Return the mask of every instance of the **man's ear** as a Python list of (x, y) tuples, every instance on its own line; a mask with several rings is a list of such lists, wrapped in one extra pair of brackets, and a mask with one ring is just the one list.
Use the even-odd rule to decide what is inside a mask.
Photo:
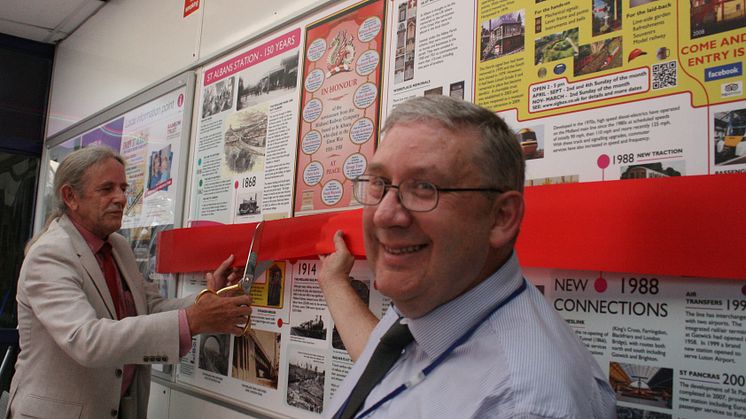
[(66, 184), (61, 187), (61, 196), (66, 206), (72, 210), (76, 210), (78, 206), (78, 198), (73, 188), (68, 184)]
[(493, 248), (501, 248), (512, 243), (517, 236), (524, 213), (524, 204), (523, 195), (517, 191), (507, 191), (497, 196), (493, 204), (493, 225), (490, 234), (490, 243)]

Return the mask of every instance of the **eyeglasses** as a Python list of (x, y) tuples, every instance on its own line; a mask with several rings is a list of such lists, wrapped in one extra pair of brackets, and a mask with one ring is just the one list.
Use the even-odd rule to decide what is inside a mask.
[(397, 189), (399, 201), (404, 208), (414, 212), (425, 212), (433, 210), (438, 204), (440, 192), (490, 192), (503, 193), (503, 190), (494, 188), (440, 188), (429, 182), (417, 180), (407, 180), (397, 185), (393, 185), (387, 180), (378, 176), (362, 175), (353, 180), (353, 194), (356, 200), (363, 205), (372, 206), (379, 204), (389, 189), (393, 188)]

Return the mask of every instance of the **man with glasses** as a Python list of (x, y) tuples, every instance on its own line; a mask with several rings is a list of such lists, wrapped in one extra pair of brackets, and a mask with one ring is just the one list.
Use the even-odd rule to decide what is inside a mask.
[(365, 174), (354, 181), (354, 196), (363, 206), (363, 228), (367, 259), (375, 275), (375, 288), (394, 302), (379, 323), (346, 282), (353, 262), (340, 231), (334, 237), (336, 252), (323, 258), (319, 281), (337, 328), (355, 364), (325, 412), (328, 417), (414, 417), (427, 418), (480, 417), (605, 418), (614, 416), (615, 397), (602, 371), (592, 356), (534, 286), (524, 280), (513, 248), (524, 212), (523, 191), (525, 163), (519, 143), (505, 123), (492, 112), (467, 102), (442, 96), (414, 98), (397, 106), (382, 129), (384, 137)]

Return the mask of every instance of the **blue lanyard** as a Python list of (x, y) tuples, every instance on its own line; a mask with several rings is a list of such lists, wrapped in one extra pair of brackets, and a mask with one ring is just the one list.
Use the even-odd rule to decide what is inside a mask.
[[(356, 417), (358, 419), (368, 416), (382, 405), (396, 397), (406, 390), (413, 387), (421, 382), (451, 354), (457, 348), (467, 342), (470, 338), (483, 323), (498, 310), (522, 293), (527, 287), (527, 283), (524, 277), (522, 284), (512, 293), (497, 305), (485, 315), (459, 338), (429, 365), (422, 370), (415, 376), (392, 391), (379, 401)], [(343, 412), (350, 400), (349, 395), (345, 402), (335, 415), (334, 418), (338, 418), (341, 412)]]

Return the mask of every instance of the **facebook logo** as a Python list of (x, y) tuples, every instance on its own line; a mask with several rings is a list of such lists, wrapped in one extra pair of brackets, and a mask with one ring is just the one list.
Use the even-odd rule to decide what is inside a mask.
[(732, 77), (740, 76), (743, 74), (741, 61), (736, 63), (728, 64), (715, 67), (707, 68), (705, 70), (705, 81), (709, 81)]

